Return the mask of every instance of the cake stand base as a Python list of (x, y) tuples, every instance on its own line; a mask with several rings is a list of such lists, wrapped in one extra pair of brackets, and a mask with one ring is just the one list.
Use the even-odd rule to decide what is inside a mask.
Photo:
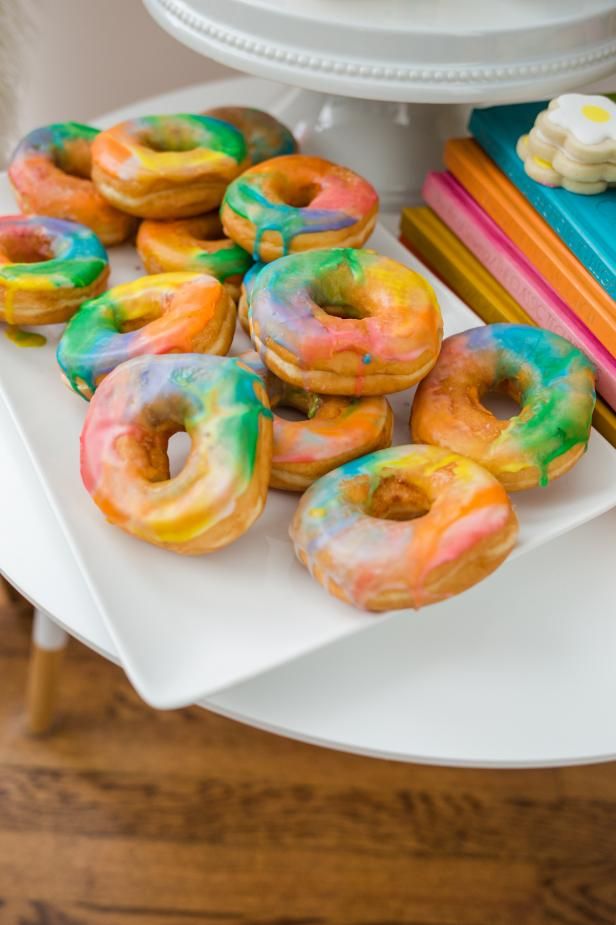
[(375, 101), (325, 94), (298, 88), (289, 88), (269, 109), (294, 131), (303, 152), (323, 156), (350, 167), (371, 181), (379, 193), (382, 208), (387, 211), (398, 211), (403, 207), (420, 201), (421, 186), (428, 171), (440, 165), (444, 141), (455, 134), (464, 134), (470, 107), (462, 104), (428, 104)]

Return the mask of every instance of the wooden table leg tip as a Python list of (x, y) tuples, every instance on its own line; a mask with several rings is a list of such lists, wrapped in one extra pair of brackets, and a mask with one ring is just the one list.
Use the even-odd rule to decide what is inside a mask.
[(55, 726), (55, 716), (63, 650), (49, 650), (43, 649), (34, 644), (32, 649), (26, 697), (27, 725), (30, 734), (38, 736), (51, 732)]

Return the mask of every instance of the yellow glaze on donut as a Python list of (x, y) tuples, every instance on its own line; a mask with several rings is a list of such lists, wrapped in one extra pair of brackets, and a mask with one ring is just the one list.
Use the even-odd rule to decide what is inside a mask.
[(189, 217), (214, 209), (220, 202), (228, 184), (246, 165), (246, 146), (241, 133), (231, 125), (210, 117), (194, 115), (147, 116), (121, 123), (99, 134), (92, 143), (92, 178), (105, 199), (121, 210), (141, 217), (159, 219)]
[(223, 283), (234, 300), (238, 299), (242, 277), (252, 264), (251, 256), (224, 235), (217, 211), (191, 218), (174, 221), (160, 221), (146, 220), (141, 223), (137, 237), (137, 248), (145, 267), (149, 273), (180, 271), (190, 271), (210, 274)]
[(441, 344), (442, 322), (437, 300), (431, 286), (423, 277), (399, 263), (371, 251), (341, 248), (290, 255), (266, 266), (255, 278), (250, 301), (250, 322), (253, 341), (264, 363), (280, 378), (294, 385), (319, 394), (356, 395), (380, 395), (402, 390), (414, 384), (430, 370), (436, 361)]
[(17, 215), (0, 217), (0, 320), (12, 324), (40, 325), (64, 322), (70, 318), (83, 302), (104, 290), (109, 273), (108, 259), (105, 250), (97, 237), (90, 229), (75, 223), (46, 217)]
[[(119, 365), (102, 383), (90, 403), (81, 437), (81, 473), (86, 488), (109, 521), (142, 540), (184, 554), (209, 553), (239, 538), (259, 516), (265, 504), (271, 461), (272, 433), (271, 413), (261, 379), (236, 359), (189, 354), (142, 356)], [(186, 430), (193, 443), (182, 470), (170, 478), (167, 448), (171, 435)]]
[(458, 594), (491, 573), (507, 556), (515, 544), (518, 528), (516, 516), (503, 486), (492, 475), (472, 461), (435, 446), (411, 445), (382, 450), (344, 465), (315, 482), (302, 497), (289, 531), (299, 559), (331, 594), (359, 608), (376, 611), (424, 606)]

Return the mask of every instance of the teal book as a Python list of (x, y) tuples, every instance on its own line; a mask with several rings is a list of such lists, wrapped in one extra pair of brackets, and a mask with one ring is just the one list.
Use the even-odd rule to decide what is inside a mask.
[(608, 188), (605, 192), (594, 195), (582, 195), (562, 189), (543, 186), (527, 176), (522, 162), (516, 152), (516, 145), (520, 136), (529, 132), (539, 112), (547, 107), (547, 101), (494, 107), (474, 110), (468, 127), (478, 143), (548, 223), (612, 298), (616, 298), (616, 187)]

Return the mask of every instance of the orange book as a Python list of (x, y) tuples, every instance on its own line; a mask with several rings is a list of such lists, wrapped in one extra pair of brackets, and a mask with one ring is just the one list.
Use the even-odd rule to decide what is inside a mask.
[(569, 250), (563, 242), (473, 139), (455, 139), (447, 142), (445, 149), (445, 163), (448, 169), (534, 265), (544, 278), (612, 354), (616, 355), (616, 303)]

